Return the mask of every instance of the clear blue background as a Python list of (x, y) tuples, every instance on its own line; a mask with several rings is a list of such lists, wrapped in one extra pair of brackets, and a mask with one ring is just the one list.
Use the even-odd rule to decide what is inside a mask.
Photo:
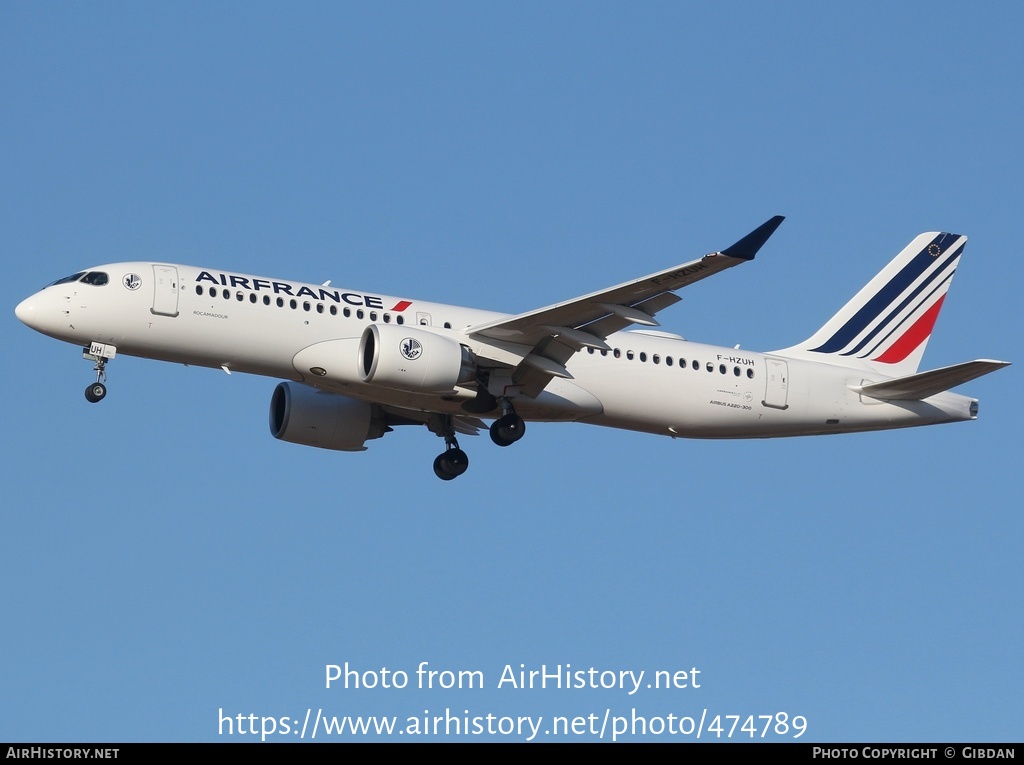
[[(92, 373), (77, 348), (38, 335), (15, 321), (15, 304), (50, 281), (94, 264), (135, 258), (180, 262), (514, 312), (567, 299), (721, 249), (775, 213), (789, 217), (755, 262), (695, 286), (661, 318), (664, 328), (703, 341), (768, 351), (805, 338), (920, 231), (947, 230), (971, 237), (924, 362), (930, 368), (980, 357), (1023, 360), (1020, 324), (1024, 11), (1013, 3), (723, 3), (522, 3), (259, 4), (255, 3), (4, 3), (0, 8), (0, 211), (5, 397), (0, 524), (0, 741), (218, 741), (218, 713), (281, 717), (314, 714), (540, 714), (805, 714), (808, 740), (1020, 741), (1024, 644), (1019, 367), (963, 386), (982, 401), (978, 422), (900, 432), (759, 442), (679, 441), (576, 425), (531, 425), (525, 441), (501, 450), (485, 438), (463, 440), (473, 462), (465, 477), (443, 484), (430, 471), (441, 441), (422, 428), (403, 428), (353, 455), (280, 444), (268, 435), (267, 406), (276, 381), (120, 357), (110, 366), (110, 396), (94, 407), (81, 394)], [(520, 691), (494, 688), (504, 665), (646, 670), (700, 668), (702, 688), (672, 691)], [(324, 665), (349, 663), (362, 669), (481, 669), (488, 688), (463, 692), (325, 690)]]

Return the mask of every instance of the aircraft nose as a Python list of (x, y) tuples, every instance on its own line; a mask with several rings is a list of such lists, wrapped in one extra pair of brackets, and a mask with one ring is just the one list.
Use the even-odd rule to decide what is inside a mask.
[(48, 296), (41, 293), (35, 293), (18, 304), (15, 309), (16, 316), (22, 323), (35, 330), (47, 334), (54, 332), (58, 328), (57, 316), (52, 300)]
[(35, 322), (38, 317), (38, 307), (34, 295), (22, 301), (16, 306), (15, 311), (16, 317), (23, 323), (30, 327), (35, 328)]

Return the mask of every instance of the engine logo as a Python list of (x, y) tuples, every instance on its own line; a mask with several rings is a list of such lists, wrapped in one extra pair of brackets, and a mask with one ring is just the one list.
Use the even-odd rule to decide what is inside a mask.
[(124, 276), (122, 281), (124, 286), (129, 290), (133, 291), (138, 289), (142, 284), (142, 279), (138, 274), (130, 273)]
[(422, 355), (423, 347), (419, 341), (413, 338), (405, 338), (400, 343), (400, 351), (403, 357), (413, 361), (417, 359)]

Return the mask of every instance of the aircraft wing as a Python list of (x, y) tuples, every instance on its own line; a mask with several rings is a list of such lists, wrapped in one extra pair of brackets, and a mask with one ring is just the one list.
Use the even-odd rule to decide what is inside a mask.
[(468, 328), (466, 332), (472, 338), (530, 348), (513, 372), (513, 381), (523, 386), (526, 394), (536, 396), (553, 376), (571, 377), (563, 366), (573, 354), (584, 347), (607, 349), (606, 337), (630, 325), (656, 326), (655, 313), (681, 300), (675, 291), (728, 268), (753, 259), (757, 252), (783, 221), (783, 216), (775, 216), (728, 248), (693, 261), (606, 289), (550, 306)]

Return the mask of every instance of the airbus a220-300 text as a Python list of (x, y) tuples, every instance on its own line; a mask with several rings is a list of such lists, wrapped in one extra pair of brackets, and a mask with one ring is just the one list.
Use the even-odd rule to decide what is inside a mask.
[(16, 306), (19, 320), (46, 335), (82, 346), (97, 375), (85, 394), (92, 403), (104, 398), (106, 366), (117, 353), (281, 378), (270, 402), (270, 430), (280, 440), (335, 450), (356, 451), (400, 425), (424, 425), (446, 442), (433, 464), (436, 476), (449, 481), (466, 471), (469, 459), (456, 438), (488, 427), (495, 444), (506, 447), (523, 438), (526, 421), (571, 421), (677, 437), (704, 438), (757, 438), (869, 431), (976, 419), (978, 400), (948, 390), (1008, 364), (982, 359), (919, 373), (919, 363), (964, 248), (966, 236), (935, 232), (918, 235), (811, 338), (787, 348), (764, 353), (700, 344), (656, 329), (655, 315), (680, 300), (677, 290), (752, 259), (783, 220), (777, 215), (726, 249), (636, 280), (526, 313), (511, 315), (379, 294), (167, 263), (123, 262), (93, 267), (54, 282)]

